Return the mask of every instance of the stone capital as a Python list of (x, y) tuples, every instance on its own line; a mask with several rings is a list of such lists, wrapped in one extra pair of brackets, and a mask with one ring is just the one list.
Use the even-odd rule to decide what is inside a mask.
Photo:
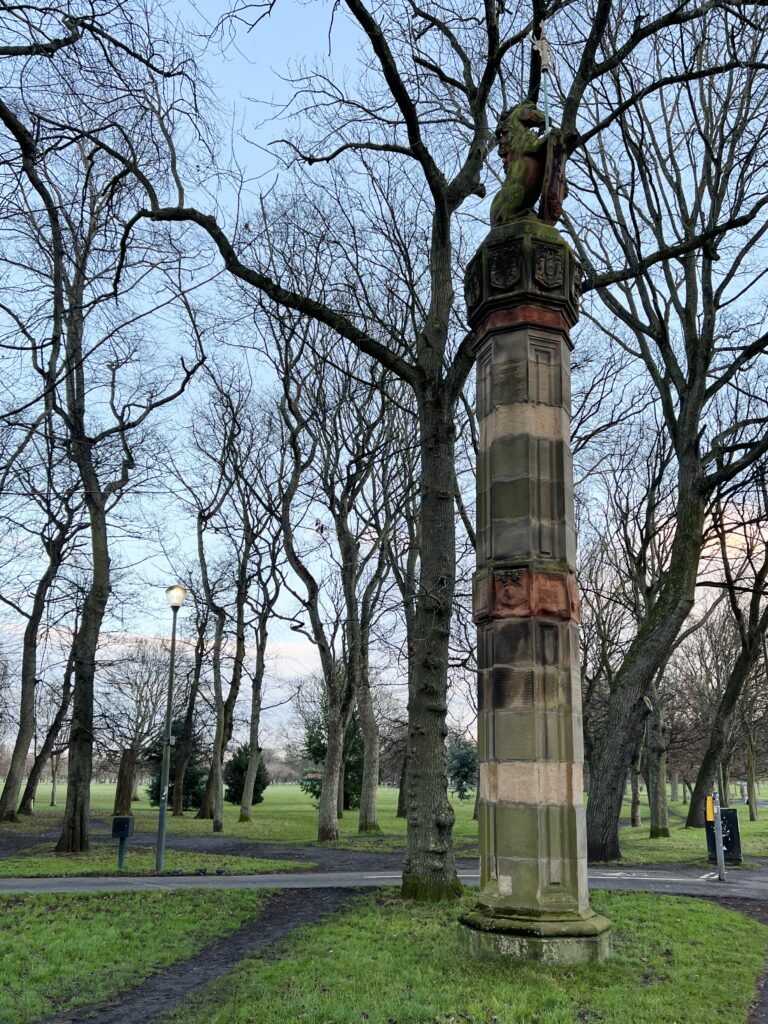
[(469, 323), (475, 332), (490, 329), (485, 324), (495, 314), (501, 314), (504, 328), (512, 323), (530, 323), (566, 331), (578, 321), (582, 274), (581, 268), (567, 242), (554, 227), (541, 221), (532, 213), (493, 228), (467, 266), (465, 276), (465, 293)]

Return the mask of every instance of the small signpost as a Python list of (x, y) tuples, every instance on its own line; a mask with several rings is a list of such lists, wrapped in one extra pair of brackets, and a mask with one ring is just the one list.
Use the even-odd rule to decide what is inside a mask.
[(119, 840), (118, 855), (118, 870), (124, 870), (126, 844), (128, 837), (134, 834), (135, 828), (135, 819), (131, 816), (117, 816), (112, 818), (112, 838), (116, 838)]

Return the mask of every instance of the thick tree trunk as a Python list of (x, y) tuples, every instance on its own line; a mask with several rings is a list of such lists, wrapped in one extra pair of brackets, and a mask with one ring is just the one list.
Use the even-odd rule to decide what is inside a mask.
[(713, 790), (718, 770), (718, 752), (710, 740), (710, 747), (705, 754), (698, 772), (695, 784), (692, 790), (690, 803), (686, 821), (686, 827), (693, 828), (701, 828), (705, 827), (706, 798)]
[(344, 810), (350, 809), (350, 803), (348, 795), (346, 791), (345, 781), (346, 767), (343, 754), (340, 766), (337, 791), (337, 820), (343, 820)]
[(84, 603), (81, 620), (73, 642), (74, 682), (70, 734), (67, 796), (62, 831), (55, 852), (64, 853), (83, 852), (89, 848), (90, 787), (92, 775), (93, 727), (93, 693), (96, 651), (101, 627), (111, 588), (107, 525), (104, 507), (96, 499), (98, 482), (93, 472), (86, 467), (80, 469), (84, 479), (90, 523), (93, 573), (91, 586)]
[(318, 822), (318, 841), (337, 841), (339, 837), (338, 825), (339, 797), (340, 790), (339, 783), (343, 762), (344, 729), (338, 709), (328, 708), (328, 729), (326, 759), (323, 768), (322, 788), (320, 796)]
[(754, 821), (758, 820), (758, 815), (756, 781), (756, 739), (753, 731), (745, 729), (747, 744), (747, 800), (749, 808), (749, 820)]
[(362, 668), (356, 694), (359, 725), (362, 733), (364, 754), (362, 786), (360, 802), (359, 833), (380, 832), (377, 814), (377, 806), (379, 775), (379, 732), (375, 717), (367, 670)]
[(407, 818), (407, 764), (408, 760), (407, 753), (408, 748), (406, 743), (403, 754), (398, 786), (398, 798), (396, 814), (396, 818)]
[(261, 749), (258, 744), (258, 736), (259, 718), (258, 711), (252, 713), (249, 737), (249, 756), (244, 783), (243, 794), (240, 807), (239, 822), (245, 822), (250, 821), (256, 777), (261, 759)]
[[(36, 586), (31, 609), (23, 637), (20, 686), (19, 726), (4, 786), (0, 798), (0, 820), (17, 820), (16, 811), (26, 766), (27, 757), (35, 728), (35, 700), (38, 632), (46, 604), (48, 593), (61, 563), (65, 535), (54, 537), (49, 546), (49, 559), (45, 572)], [(27, 807), (31, 807), (31, 798), (25, 802)], [(29, 809), (20, 813), (32, 813)], [(36, 780), (31, 789), (36, 787)]]
[[(732, 670), (717, 709), (711, 731), (707, 750), (704, 755), (697, 777), (686, 822), (686, 827), (704, 827), (706, 795), (712, 791), (718, 765), (723, 761), (736, 707), (744, 686), (762, 650), (762, 629), (753, 629), (747, 636)], [(728, 806), (728, 789), (720, 792), (721, 806)]]
[(259, 746), (259, 731), (262, 687), (265, 666), (264, 662), (267, 638), (267, 628), (266, 621), (262, 621), (259, 626), (257, 641), (256, 662), (252, 678), (250, 723), (249, 728), (249, 756), (240, 808), (239, 821), (246, 822), (251, 820), (254, 787), (259, 764), (261, 759), (261, 750)]
[[(253, 719), (252, 717), (249, 744), (249, 756), (244, 783), (243, 794), (240, 807), (239, 822), (247, 822), (251, 820), (253, 801), (253, 797), (258, 768), (262, 758), (262, 751), (258, 744), (258, 717), (256, 721), (256, 729), (253, 728)], [(246, 806), (246, 800), (251, 802)]]
[(675, 771), (672, 771), (670, 776), (671, 794), (671, 801), (674, 803), (679, 801), (679, 772)]
[(408, 842), (403, 871), (402, 896), (424, 900), (447, 898), (460, 892), (451, 837), (455, 816), (447, 795), (446, 736), (448, 653), (455, 582), (454, 453), (455, 430), (453, 409), (441, 404), (440, 390), (435, 384), (435, 392), (419, 395), (419, 410), (421, 473), (421, 522), (422, 528), (421, 573), (414, 634), (413, 676), (409, 694), (408, 749)]
[[(214, 797), (213, 814), (213, 832), (223, 832), (223, 812), (224, 808), (223, 793), (223, 748), (221, 744), (221, 728), (217, 726), (216, 735), (214, 746), (215, 750), (212, 765), (212, 785)], [(216, 756), (216, 747), (221, 751), (220, 756)]]
[(657, 700), (654, 698), (654, 709), (648, 717), (647, 726), (648, 789), (649, 793), (650, 838), (668, 838), (670, 834), (669, 829), (667, 795), (667, 753), (669, 736), (663, 720), (663, 710)]
[[(39, 775), (33, 778), (31, 772), (25, 785), (22, 801), (19, 806), (18, 813), (20, 815), (30, 816), (34, 814), (34, 807), (37, 796), (37, 790), (40, 779)], [(36, 755), (33, 767), (38, 763), (39, 755)]]
[(708, 750), (700, 767), (695, 784), (691, 791), (691, 798), (685, 827), (692, 828), (705, 828), (706, 798), (713, 790), (719, 767), (717, 760), (713, 761)]
[[(655, 604), (646, 617), (625, 656), (610, 697), (605, 724), (594, 754), (595, 767), (587, 810), (588, 857), (593, 863), (621, 859), (618, 831), (624, 784), (630, 761), (640, 739), (647, 709), (644, 698), (659, 669), (668, 658), (680, 629), (693, 605), (702, 540), (705, 505), (701, 496), (697, 471), (681, 467), (678, 474), (679, 492), (682, 496), (678, 507), (677, 526), (666, 580)], [(690, 434), (694, 445), (697, 430)], [(693, 460), (698, 466), (698, 455)]]
[(631, 805), (630, 818), (631, 827), (636, 828), (642, 827), (640, 793), (641, 747), (639, 745), (631, 762), (630, 771)]
[(18, 730), (5, 783), (0, 800), (0, 820), (17, 821), (17, 803), (24, 776), (24, 770), (29, 749), (34, 734), (35, 722), (34, 695), (35, 684), (34, 671), (31, 679), (25, 686), (24, 673), (22, 668), (22, 679)]
[(51, 755), (62, 726), (66, 718), (71, 700), (73, 663), (71, 654), (65, 671), (61, 702), (53, 721), (48, 730), (43, 744), (36, 757), (28, 778), (19, 808), (19, 814), (29, 815), (33, 813), (33, 805), (38, 784), (46, 763)]
[(213, 765), (211, 764), (207, 778), (201, 804), (195, 815), (195, 819), (211, 820), (214, 815), (214, 808), (215, 794)]
[(689, 782), (685, 776), (682, 780), (683, 804), (686, 805), (689, 803), (689, 797), (692, 797), (693, 790)]
[[(201, 805), (195, 816), (198, 819), (213, 819), (214, 815), (215, 796), (216, 790), (214, 765), (212, 760)], [(232, 737), (234, 720), (234, 702), (230, 701), (232, 691), (231, 688), (223, 707), (223, 720), (221, 748), (223, 757), (223, 753), (227, 748)], [(219, 762), (218, 774), (221, 775), (222, 762)]]
[(138, 768), (137, 751), (135, 747), (128, 747), (122, 750), (118, 771), (116, 790), (113, 812), (114, 816), (130, 816), (132, 812), (132, 804), (136, 775)]

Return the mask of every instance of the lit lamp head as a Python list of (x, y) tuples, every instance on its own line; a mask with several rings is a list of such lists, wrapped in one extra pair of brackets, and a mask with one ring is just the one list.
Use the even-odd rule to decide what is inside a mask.
[(183, 586), (179, 585), (174, 585), (166, 588), (166, 597), (171, 608), (176, 612), (183, 605), (187, 592)]

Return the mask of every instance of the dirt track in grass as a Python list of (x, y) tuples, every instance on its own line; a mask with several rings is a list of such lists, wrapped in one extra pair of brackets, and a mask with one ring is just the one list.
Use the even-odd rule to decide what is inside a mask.
[(278, 941), (295, 928), (315, 921), (322, 916), (342, 908), (355, 894), (355, 890), (315, 889), (310, 892), (303, 890), (283, 890), (273, 895), (265, 905), (260, 916), (229, 935), (223, 937), (191, 958), (153, 975), (136, 987), (118, 994), (106, 1003), (85, 1005), (48, 1018), (39, 1024), (126, 1024), (146, 1024), (170, 1010), (198, 989), (222, 976), (246, 957)]
[[(171, 855), (173, 850), (195, 853), (219, 854), (223, 857), (239, 856), (278, 860), (283, 859), (310, 863), (314, 866), (306, 869), (313, 872), (334, 871), (400, 871), (403, 860), (403, 853), (358, 851), (311, 845), (260, 842), (234, 838), (225, 838), (213, 834), (190, 836), (166, 836), (166, 849)], [(0, 830), (0, 858), (13, 857), (33, 847), (59, 838), (60, 829), (31, 833)], [(116, 845), (101, 823), (92, 822), (91, 845), (106, 844)], [(155, 846), (156, 834), (142, 832), (134, 835), (129, 842), (140, 846)], [(465, 861), (462, 866), (471, 867), (471, 862)], [(168, 867), (173, 867), (168, 857)]]
[[(120, 994), (107, 1004), (90, 1005), (49, 1018), (43, 1024), (122, 1024), (128, 1019), (134, 1024), (146, 1024), (169, 1010), (195, 990), (226, 973), (246, 956), (282, 938), (296, 927), (310, 922), (345, 905), (355, 890), (324, 888), (311, 890), (281, 890), (267, 904), (261, 917), (218, 941), (189, 960), (154, 975), (136, 988)], [(192, 852), (311, 862), (316, 866), (307, 870), (315, 873), (326, 871), (398, 871), (402, 865), (402, 854), (347, 850), (310, 845), (265, 843), (212, 836), (168, 836), (167, 849)], [(31, 833), (0, 830), (0, 857), (14, 856), (31, 847), (58, 837), (59, 828)], [(708, 898), (726, 908), (740, 912), (768, 925), (768, 901), (719, 896)], [(758, 982), (756, 997), (747, 1024), (768, 1024), (768, 970)], [(93, 822), (92, 840), (97, 843), (111, 842), (102, 823)], [(140, 845), (153, 845), (154, 835), (142, 832), (132, 839)], [(768, 861), (757, 860), (749, 867), (759, 873), (768, 870)], [(471, 861), (464, 861), (462, 867), (471, 868)]]

